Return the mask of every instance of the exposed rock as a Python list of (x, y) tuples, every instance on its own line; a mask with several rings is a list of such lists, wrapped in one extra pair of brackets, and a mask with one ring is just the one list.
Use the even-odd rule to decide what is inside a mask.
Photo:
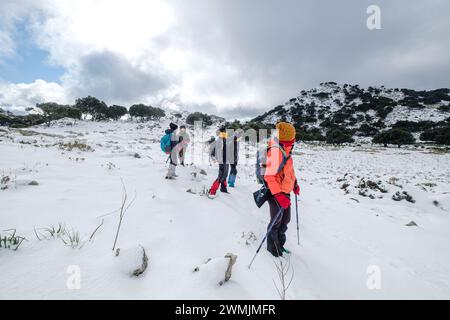
[(132, 275), (137, 277), (144, 273), (146, 270), (148, 266), (148, 260), (149, 260), (145, 250), (142, 246), (143, 254), (142, 261), (142, 265), (138, 268), (133, 271), (132, 274)]
[(341, 187), (341, 189), (345, 190), (351, 185), (347, 182), (345, 182)]
[(185, 191), (188, 193), (194, 194), (198, 194), (196, 192), (191, 189), (189, 189)]
[(400, 201), (405, 200), (411, 203), (415, 203), (416, 201), (411, 197), (413, 196), (409, 195), (406, 191), (403, 191), (402, 193), (399, 191), (392, 196), (392, 199), (395, 201)]
[(237, 259), (237, 255), (235, 255), (231, 253), (227, 253), (225, 256), (225, 258), (229, 258), (229, 263), (225, 273), (225, 279), (219, 282), (220, 287), (221, 286), (225, 283), (228, 282), (231, 277), (232, 273), (232, 268), (235, 263)]

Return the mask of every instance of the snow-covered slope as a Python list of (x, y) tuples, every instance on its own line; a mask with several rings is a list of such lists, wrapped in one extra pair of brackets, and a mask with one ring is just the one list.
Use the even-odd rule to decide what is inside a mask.
[[(274, 260), (265, 250), (261, 251), (250, 270), (247, 266), (264, 234), (269, 219), (267, 206), (259, 210), (253, 203), (252, 194), (258, 187), (254, 180), (254, 149), (250, 148), (249, 159), (242, 155), (236, 188), (211, 200), (201, 194), (215, 179), (217, 167), (199, 159), (204, 144), (198, 142), (190, 155), (195, 154), (195, 164), (178, 168), (179, 179), (172, 181), (165, 180), (166, 156), (160, 151), (159, 140), (168, 121), (143, 123), (123, 122), (98, 123), (80, 121), (74, 124), (61, 122), (50, 127), (38, 127), (22, 130), (0, 128), (0, 174), (3, 179), (0, 194), (0, 234), (5, 235), (12, 228), (27, 239), (16, 251), (0, 247), (0, 299), (25, 298), (97, 299), (101, 298), (126, 299), (202, 298), (209, 299), (279, 299), (273, 280), (278, 281)], [(294, 213), (288, 232), (288, 247), (292, 250), (291, 263), (295, 272), (292, 286), (287, 292), (287, 299), (358, 298), (382, 299), (387, 298), (450, 298), (450, 154), (431, 149), (393, 149), (350, 147), (321, 147), (301, 144), (297, 149), (294, 159), (302, 190), (299, 207), (301, 245), (297, 246)], [(72, 248), (59, 239), (38, 240), (35, 233), (46, 234), (43, 228), (64, 223), (67, 229), (79, 232), (82, 247)], [(129, 201), (136, 197), (124, 217), (117, 244), (121, 254), (116, 257), (112, 250), (123, 195), (121, 180), (126, 187)], [(229, 252), (238, 256), (230, 281), (219, 287), (228, 263), (224, 256)], [(142, 246), (149, 258), (147, 271), (138, 279), (129, 274), (141, 264)], [(381, 288), (370, 290), (367, 285), (374, 271), (379, 271)], [(416, 203), (392, 200), (392, 196), (403, 191), (412, 196)], [(74, 269), (80, 271), (80, 289), (70, 289)], [(203, 138), (208, 139), (212, 132), (202, 132)], [(90, 236), (103, 221), (90, 242)], [(405, 226), (413, 220), (418, 226)]]
[[(399, 121), (421, 122), (430, 121), (436, 125), (450, 118), (450, 89), (440, 89), (429, 91), (417, 91), (406, 89), (388, 89), (383, 86), (377, 87), (361, 88), (357, 85), (340, 85), (334, 82), (321, 83), (318, 87), (307, 91), (303, 90), (298, 96), (251, 120), (268, 124), (274, 124), (281, 120), (292, 122), (298, 128), (302, 127), (310, 130), (315, 127), (324, 134), (330, 127), (339, 127), (349, 131), (354, 136), (361, 136), (364, 131), (359, 130), (362, 124), (378, 131), (391, 128)], [(418, 128), (417, 132), (424, 131)]]

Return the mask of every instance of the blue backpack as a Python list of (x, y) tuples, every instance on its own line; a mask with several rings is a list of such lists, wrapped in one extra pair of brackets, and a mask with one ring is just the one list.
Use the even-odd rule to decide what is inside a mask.
[(164, 153), (169, 154), (171, 150), (171, 133), (167, 134), (166, 134), (161, 138), (160, 143), (160, 145), (161, 149)]

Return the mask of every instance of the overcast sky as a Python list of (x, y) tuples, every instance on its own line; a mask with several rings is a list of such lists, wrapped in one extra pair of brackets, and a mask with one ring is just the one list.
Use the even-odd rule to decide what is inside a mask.
[[(129, 105), (141, 102), (150, 104), (216, 113), (230, 117), (243, 117), (256, 115), (286, 101), (304, 89), (309, 89), (327, 81), (365, 85), (379, 85), (425, 89), (450, 87), (450, 0), (339, 0), (163, 0), (0, 0), (0, 105), (33, 105), (44, 100), (72, 104), (77, 97), (93, 95), (111, 104)], [(375, 4), (381, 8), (381, 30), (368, 30), (367, 25), (367, 6)]]

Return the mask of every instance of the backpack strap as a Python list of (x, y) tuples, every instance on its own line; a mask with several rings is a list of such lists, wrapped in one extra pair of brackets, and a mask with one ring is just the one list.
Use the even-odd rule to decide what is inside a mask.
[(282, 162), (281, 162), (279, 167), (277, 171), (277, 174), (281, 172), (289, 159), (291, 158), (291, 154), (287, 155), (286, 156), (286, 152), (282, 146), (277, 143), (271, 146), (267, 149), (267, 153), (270, 149), (274, 148), (278, 148), (281, 151), (283, 158)]

